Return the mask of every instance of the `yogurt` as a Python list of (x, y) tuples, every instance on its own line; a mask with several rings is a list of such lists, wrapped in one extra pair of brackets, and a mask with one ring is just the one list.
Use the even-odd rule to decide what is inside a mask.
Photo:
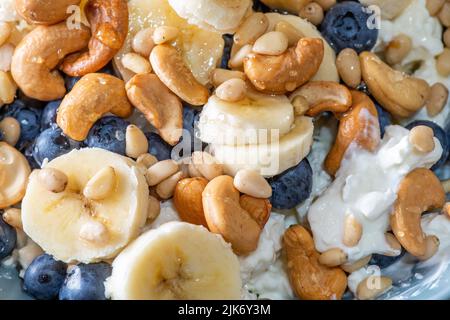
[(422, 263), (427, 265), (436, 264), (442, 263), (444, 261), (448, 261), (450, 257), (450, 218), (444, 214), (439, 214), (436, 213), (432, 214), (428, 214), (423, 216), (421, 220), (421, 224), (423, 232), (427, 235), (434, 235), (438, 237), (440, 242), (439, 246), (438, 251), (435, 255), (428, 260)]

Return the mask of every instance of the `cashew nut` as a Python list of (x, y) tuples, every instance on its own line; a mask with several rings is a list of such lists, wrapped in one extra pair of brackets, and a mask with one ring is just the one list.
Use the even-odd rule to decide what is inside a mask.
[(295, 225), (287, 229), (283, 238), (283, 246), (286, 253), (288, 273), (290, 281), (295, 293), (300, 299), (311, 300), (322, 300), (341, 299), (347, 287), (347, 277), (343, 270), (336, 267), (332, 268), (322, 265), (319, 261), (320, 254), (316, 251), (313, 239), (307, 230), (299, 225)]
[(126, 0), (90, 0), (85, 7), (85, 12), (91, 26), (92, 37), (89, 42), (89, 51), (79, 54), (74, 54), (67, 57), (64, 61), (61, 67), (62, 71), (71, 76), (82, 76), (99, 70), (105, 66), (115, 55), (120, 50), (124, 43), (128, 32), (128, 6)]
[(54, 69), (67, 54), (81, 50), (88, 44), (90, 33), (86, 27), (82, 26), (76, 29), (69, 29), (65, 22), (60, 24), (49, 26), (39, 26), (25, 36), (16, 48), (12, 59), (11, 72), (14, 79), (17, 84), (26, 96), (43, 101), (51, 101), (63, 97), (66, 91), (64, 80), (58, 72)]
[(182, 132), (182, 113), (183, 111), (181, 102), (178, 97), (173, 94), (159, 79), (155, 74), (138, 74), (128, 81), (126, 85), (126, 89), (128, 97), (131, 103), (144, 114), (146, 118), (158, 131), (161, 137), (169, 144), (174, 145), (179, 142)]
[(173, 199), (174, 205), (181, 219), (184, 221), (194, 224), (202, 225), (206, 227), (208, 226), (204, 214), (202, 200), (202, 193), (208, 183), (207, 179), (200, 177), (193, 178), (187, 178), (179, 181), (176, 186)]
[(373, 151), (378, 145), (380, 141), (380, 130), (377, 111), (375, 105), (368, 96), (363, 93), (356, 91), (351, 91), (352, 97), (352, 107), (340, 117), (339, 129), (333, 146), (325, 159), (324, 165), (327, 172), (331, 175), (335, 175), (340, 166), (342, 160), (348, 147), (354, 142), (359, 146), (369, 151)]
[(363, 79), (367, 85), (370, 92), (380, 104), (392, 114), (398, 117), (410, 117), (425, 105), (426, 100), (429, 94), (430, 87), (426, 81), (415, 77), (409, 76), (399, 71), (393, 69), (379, 59), (374, 53), (368, 52), (364, 52), (360, 54), (361, 67)]
[(207, 88), (200, 84), (195, 78), (191, 71), (185, 63), (180, 53), (173, 47), (169, 45), (157, 45), (152, 51), (150, 55), (150, 61), (155, 72), (163, 83), (174, 93), (183, 100), (193, 105), (203, 105), (207, 102), (209, 95)]
[(424, 256), (427, 250), (427, 245), (426, 238), (422, 230), (420, 221), (422, 213), (428, 210), (442, 207), (445, 202), (445, 192), (439, 180), (431, 170), (423, 168), (419, 168), (409, 173), (401, 182), (397, 193), (397, 197), (390, 220), (390, 224), (396, 237), (404, 248), (412, 255), (417, 257)]
[(15, 7), (18, 14), (30, 24), (35, 24), (50, 25), (55, 24), (64, 20), (69, 16), (68, 9), (71, 5), (78, 5), (82, 0), (15, 0)]
[(240, 198), (239, 203), (242, 208), (249, 213), (256, 222), (260, 225), (262, 230), (269, 219), (272, 206), (269, 200), (265, 199), (257, 198), (244, 194)]
[(129, 117), (132, 112), (132, 107), (127, 98), (124, 81), (108, 74), (102, 74), (92, 73), (81, 78), (74, 87), (64, 98), (58, 110), (57, 123), (66, 135), (75, 140), (80, 141), (85, 139), (94, 123), (104, 115), (109, 112), (123, 118)]
[(255, 53), (251, 53), (244, 58), (244, 70), (248, 78), (257, 89), (266, 93), (281, 94), (292, 91), (309, 81), (318, 71), (324, 56), (324, 44), (322, 39), (314, 38), (303, 38), (298, 41), (296, 48), (290, 48), (282, 54), (277, 56), (269, 56)]
[(260, 1), (271, 8), (284, 10), (297, 14), (302, 8), (314, 0), (262, 0)]
[(320, 81), (311, 81), (301, 87), (292, 94), (291, 98), (298, 96), (304, 97), (308, 103), (309, 108), (305, 115), (314, 117), (325, 111), (331, 111), (335, 113), (340, 113), (345, 112), (352, 106), (352, 96), (349, 90), (344, 86), (334, 82)]
[(257, 247), (262, 228), (258, 220), (254, 218), (252, 214), (244, 209), (240, 203), (240, 193), (233, 185), (233, 177), (223, 175), (215, 178), (209, 182), (202, 194), (202, 200), (206, 221), (211, 232), (221, 234), (225, 240), (231, 244), (234, 251), (240, 255), (245, 255), (254, 251)]

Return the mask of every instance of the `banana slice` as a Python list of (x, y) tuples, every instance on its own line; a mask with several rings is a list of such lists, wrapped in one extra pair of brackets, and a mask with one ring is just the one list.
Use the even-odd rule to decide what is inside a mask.
[[(22, 215), (24, 231), (42, 248), (57, 259), (66, 262), (80, 262), (89, 263), (112, 258), (133, 239), (137, 237), (146, 220), (148, 201), (148, 187), (144, 176), (138, 169), (135, 162), (130, 159), (102, 149), (92, 148), (72, 151), (49, 162), (46, 167), (55, 168), (65, 173), (68, 178), (68, 184), (64, 192), (56, 193), (47, 190), (37, 179), (37, 170), (31, 174), (25, 196), (22, 202)], [(89, 200), (83, 196), (83, 189), (94, 175), (102, 169), (109, 166), (114, 168), (116, 176), (116, 185), (113, 193), (105, 199), (96, 201)]]
[(176, 12), (190, 23), (205, 29), (223, 33), (234, 33), (247, 13), (251, 10), (252, 4), (252, 0), (169, 0), (169, 3)]
[(181, 51), (185, 61), (198, 81), (204, 85), (208, 84), (212, 72), (219, 63), (222, 56), (224, 46), (224, 42), (220, 33), (204, 30), (194, 25), (190, 25), (186, 20), (178, 16), (169, 4), (167, 0), (128, 0), (129, 16), (129, 32), (124, 45), (114, 59), (114, 65), (126, 82), (135, 74), (123, 66), (121, 62), (123, 55), (132, 51), (131, 47), (132, 39), (137, 32), (145, 28), (154, 28), (158, 26), (164, 25), (176, 27), (180, 30), (180, 34), (173, 45)]
[(204, 227), (181, 222), (169, 222), (156, 229), (149, 230), (131, 244), (114, 260), (112, 276), (106, 281), (106, 289), (107, 295), (116, 300), (156, 300), (179, 299), (195, 300), (210, 299), (239, 299), (241, 287), (240, 269), (238, 260), (232, 251), (230, 246), (221, 237), (210, 232)]
[(216, 95), (212, 96), (204, 107), (201, 114), (198, 125), (201, 140), (208, 143), (223, 144), (231, 145), (256, 144), (262, 139), (267, 142), (270, 135), (270, 130), (279, 130), (280, 137), (286, 135), (291, 129), (294, 122), (294, 111), (289, 99), (285, 96), (271, 96), (251, 91), (247, 93), (247, 98), (238, 102), (229, 102), (219, 99)]
[(258, 170), (264, 176), (268, 177), (276, 175), (296, 165), (309, 153), (313, 139), (313, 125), (312, 118), (306, 117), (296, 117), (293, 129), (287, 134), (279, 139), (279, 141), (273, 141), (269, 144), (247, 145), (237, 146), (239, 145), (229, 145), (209, 144), (210, 150), (219, 162), (224, 164), (225, 173), (233, 176), (241, 169), (249, 169)]
[(339, 77), (337, 69), (335, 62), (336, 58), (335, 52), (328, 43), (322, 36), (315, 26), (306, 20), (294, 15), (283, 15), (276, 13), (267, 13), (266, 15), (269, 21), (269, 30), (273, 30), (276, 24), (281, 21), (285, 21), (289, 23), (301, 32), (305, 37), (318, 38), (322, 39), (325, 45), (324, 56), (322, 63), (318, 71), (315, 76), (310, 80), (315, 81), (330, 81), (339, 82)]

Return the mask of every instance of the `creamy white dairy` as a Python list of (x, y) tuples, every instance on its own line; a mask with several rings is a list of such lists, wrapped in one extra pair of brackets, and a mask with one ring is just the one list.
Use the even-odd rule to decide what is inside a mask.
[(435, 213), (433, 214), (428, 214), (423, 216), (421, 222), (423, 232), (427, 235), (434, 235), (438, 237), (440, 242), (439, 248), (437, 253), (431, 258), (427, 261), (424, 262), (424, 264), (438, 264), (448, 260), (450, 257), (450, 218), (444, 214), (439, 214)]
[(348, 276), (348, 287), (350, 291), (354, 294), (356, 294), (359, 283), (368, 277), (374, 275), (378, 274), (379, 276), (379, 268), (376, 266), (366, 266), (352, 273)]
[[(442, 148), (439, 142), (435, 137), (435, 148), (432, 152), (425, 154), (420, 154), (415, 151), (409, 141), (409, 130), (399, 126), (387, 126), (385, 135), (376, 152), (372, 153), (359, 149), (354, 145), (349, 148), (334, 181), (324, 194), (315, 201), (308, 212), (308, 218), (314, 237), (316, 248), (321, 252), (334, 248), (340, 248), (348, 254), (350, 261), (355, 261), (372, 253), (387, 254), (395, 255), (401, 253), (392, 249), (386, 241), (384, 235), (389, 226), (389, 215), (396, 198), (397, 188), (403, 177), (416, 168), (423, 167), (430, 168), (440, 157), (442, 153)], [(351, 214), (354, 216), (361, 225), (363, 230), (361, 239), (355, 247), (346, 247), (343, 242), (344, 223), (346, 216)]]
[(0, 21), (14, 21), (18, 20), (18, 16), (15, 10), (15, 1), (13, 0), (1, 0), (0, 3)]

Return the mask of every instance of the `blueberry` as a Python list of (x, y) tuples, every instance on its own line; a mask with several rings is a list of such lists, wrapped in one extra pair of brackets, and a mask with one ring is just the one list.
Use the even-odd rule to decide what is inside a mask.
[(72, 90), (75, 85), (81, 78), (82, 77), (76, 77), (66, 76), (65, 79), (65, 85), (68, 92)]
[(41, 120), (41, 130), (44, 130), (48, 128), (54, 124), (56, 124), (57, 111), (59, 106), (60, 106), (62, 100), (54, 100), (56, 101), (49, 102), (45, 107), (43, 110)]
[(172, 159), (171, 158), (172, 147), (163, 140), (158, 134), (151, 132), (150, 132), (145, 133), (145, 134), (148, 140), (149, 146), (149, 153), (153, 155), (160, 161), (168, 159)]
[(259, 0), (254, 0), (253, 3), (253, 8), (255, 11), (264, 12), (264, 13), (272, 11), (271, 10), (271, 9)]
[(99, 73), (103, 73), (108, 74), (114, 76), (116, 76), (116, 71), (115, 73), (114, 67), (112, 62), (109, 62), (108, 64), (98, 71), (96, 72)]
[(112, 269), (110, 265), (106, 263), (97, 263), (95, 264), (80, 264), (76, 266), (69, 272), (59, 293), (59, 300), (106, 300), (104, 281), (111, 275)]
[(221, 63), (220, 67), (224, 69), (229, 69), (228, 64), (229, 61), (231, 56), (231, 50), (234, 42), (233, 41), (233, 35), (228, 34), (224, 34), (223, 36), (224, 42), (224, 48)]
[(270, 179), (269, 182), (272, 188), (272, 196), (270, 200), (273, 207), (279, 209), (291, 209), (300, 204), (309, 197), (312, 189), (312, 176), (313, 172), (308, 160), (305, 159), (296, 166)]
[(23, 153), (29, 164), (32, 170), (33, 169), (39, 169), (40, 167), (40, 166), (36, 161), (33, 154), (34, 147), (34, 143), (30, 143), (23, 151)]
[(373, 254), (371, 259), (369, 263), (371, 265), (376, 265), (382, 269), (386, 268), (390, 266), (399, 260), (405, 255), (406, 252), (403, 248), (402, 251), (400, 255), (392, 257), (393, 256), (387, 256), (379, 254)]
[(373, 100), (378, 113), (378, 117), (380, 126), (381, 137), (385, 136), (384, 135), (386, 126), (388, 126), (392, 124), (392, 122), (390, 114), (381, 107), (377, 102), (372, 99)]
[(201, 111), (197, 109), (189, 106), (184, 106), (183, 113), (183, 129), (189, 132), (190, 137), (191, 141), (191, 151), (200, 151), (195, 149), (196, 146), (203, 146), (202, 142), (201, 141), (197, 136), (197, 132), (196, 125), (198, 123), (200, 116)]
[(360, 53), (363, 51), (370, 51), (374, 46), (377, 40), (378, 34), (378, 29), (373, 25), (375, 17), (369, 9), (357, 2), (345, 1), (334, 5), (326, 14), (321, 26), (321, 33), (337, 53), (346, 48), (351, 48)]
[(14, 249), (16, 244), (17, 236), (15, 229), (9, 225), (0, 217), (0, 261), (9, 256)]
[(42, 132), (37, 138), (34, 143), (33, 148), (33, 156), (35, 160), (40, 166), (46, 157), (50, 161), (57, 157), (67, 153), (74, 149), (80, 148), (82, 147), (82, 143), (75, 141), (64, 135), (63, 131), (58, 127), (54, 126), (47, 129)]
[(59, 291), (64, 281), (66, 274), (67, 265), (61, 261), (57, 261), (47, 254), (43, 254), (35, 258), (31, 264), (27, 269), (24, 276), (24, 281), (23, 285), (24, 291), (28, 293), (37, 299), (42, 300), (50, 300), (58, 297)]
[(1, 118), (12, 117), (16, 119), (19, 123), (21, 128), (21, 132), (19, 140), (17, 144), (18, 149), (22, 150), (28, 145), (30, 141), (34, 140), (40, 132), (42, 109), (27, 105), (23, 100), (17, 99), (11, 104), (3, 107), (1, 114)]
[(433, 129), (434, 135), (440, 142), (443, 149), (443, 152), (441, 157), (437, 163), (433, 165), (432, 170), (434, 170), (442, 166), (446, 161), (449, 155), (450, 149), (450, 142), (446, 132), (440, 126), (435, 123), (431, 121), (425, 120), (418, 120), (414, 121), (406, 126), (407, 129), (411, 129), (415, 127), (420, 125), (424, 125), (429, 127)]
[(91, 129), (86, 140), (87, 147), (93, 147), (105, 149), (125, 156), (125, 142), (126, 128), (130, 123), (118, 117), (112, 116), (108, 116), (102, 118), (97, 121)]

